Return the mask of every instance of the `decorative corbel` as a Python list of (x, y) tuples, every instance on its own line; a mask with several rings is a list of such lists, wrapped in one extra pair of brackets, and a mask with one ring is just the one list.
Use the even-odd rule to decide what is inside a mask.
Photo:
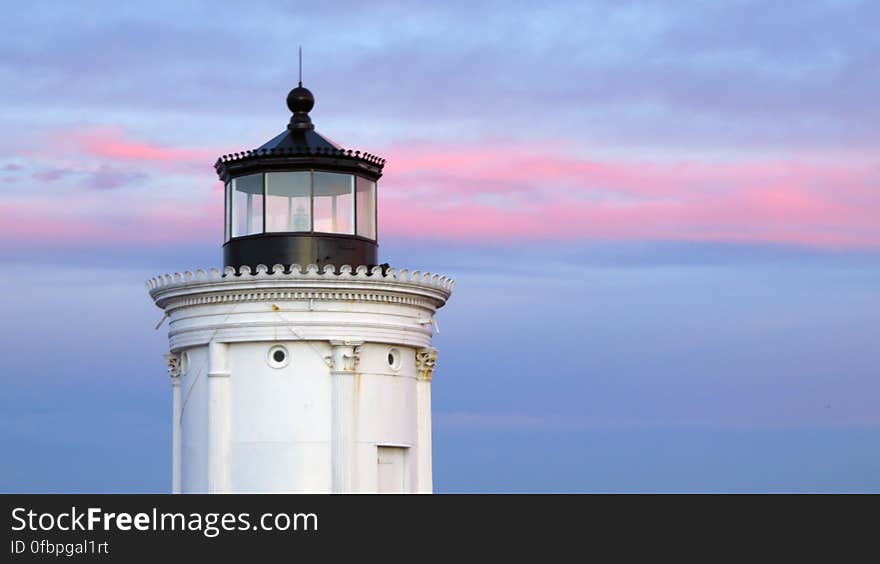
[(179, 378), (181, 374), (181, 358), (179, 354), (169, 353), (164, 356), (169, 374), (174, 379)]
[(433, 376), (434, 371), (438, 354), (437, 348), (423, 348), (416, 351), (416, 364), (419, 380), (431, 381)]
[(328, 363), (332, 370), (340, 372), (355, 372), (359, 363), (362, 341), (335, 340), (331, 340), (332, 353)]

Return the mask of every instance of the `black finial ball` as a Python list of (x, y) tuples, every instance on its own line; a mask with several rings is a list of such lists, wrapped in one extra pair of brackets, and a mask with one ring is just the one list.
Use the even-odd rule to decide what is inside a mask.
[(295, 113), (302, 112), (308, 113), (314, 106), (315, 100), (313, 94), (307, 89), (301, 86), (298, 86), (290, 91), (287, 97), (287, 105), (291, 112)]

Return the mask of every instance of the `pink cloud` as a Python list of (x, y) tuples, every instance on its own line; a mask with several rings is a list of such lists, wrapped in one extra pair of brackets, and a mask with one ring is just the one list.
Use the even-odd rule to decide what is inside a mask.
[(119, 206), (109, 215), (106, 205), (101, 205), (96, 198), (86, 201), (30, 201), (0, 202), (0, 213), (6, 219), (0, 226), (0, 236), (7, 242), (39, 246), (47, 245), (57, 249), (74, 248), (88, 245), (111, 246), (122, 244), (134, 244), (145, 247), (200, 242), (210, 244), (222, 238), (222, 225), (223, 205), (210, 203), (187, 205), (159, 202), (136, 206)]
[[(479, 145), (459, 147), (406, 145), (382, 151), (390, 159), (380, 186), (380, 233), (382, 237), (414, 237), (453, 241), (568, 240), (671, 240), (785, 243), (834, 247), (880, 248), (880, 161), (802, 158), (724, 162), (597, 160), (570, 154), (565, 145), (541, 147)], [(222, 234), (222, 192), (208, 171), (191, 173), (192, 185), (174, 188), (175, 197), (187, 192), (185, 205), (164, 197), (162, 185), (149, 200), (123, 202), (98, 193), (90, 194), (57, 192), (50, 202), (21, 190), (15, 193), (24, 200), (0, 200), (0, 210), (7, 220), (0, 225), (0, 232), (5, 238), (56, 241), (62, 236), (65, 243), (115, 241), (147, 245), (197, 241), (220, 245)], [(164, 147), (138, 141), (116, 129), (82, 130), (70, 136), (77, 151), (124, 171), (137, 161), (203, 167), (215, 156), (214, 151)], [(105, 214), (112, 200), (114, 215)]]
[(113, 161), (145, 161), (186, 163), (197, 162), (203, 165), (211, 163), (220, 154), (204, 149), (169, 147), (131, 139), (126, 136), (121, 128), (115, 127), (100, 127), (67, 131), (62, 135), (66, 140), (88, 156)]
[(502, 241), (512, 238), (565, 239), (637, 239), (772, 242), (825, 246), (880, 247), (880, 168), (877, 161), (826, 161), (802, 159), (728, 162), (651, 162), (599, 161), (569, 156), (562, 152), (543, 153), (519, 147), (495, 148), (393, 147), (385, 152), (390, 162), (383, 180), (380, 216), (384, 233), (421, 235), (435, 238), (464, 240), (475, 238)]
[(35, 188), (51, 183), (60, 185), (53, 191), (52, 198), (66, 197), (63, 190), (72, 188), (101, 189), (125, 188), (144, 184), (152, 178), (173, 175), (174, 183), (191, 176), (193, 185), (203, 184), (219, 152), (213, 149), (177, 147), (142, 140), (118, 127), (86, 127), (51, 131), (23, 137), (16, 145), (7, 148), (7, 155), (16, 157), (16, 162), (5, 164), (3, 171), (27, 171), (28, 179), (5, 176), (4, 182), (16, 182), (37, 181), (24, 190), (35, 193)]

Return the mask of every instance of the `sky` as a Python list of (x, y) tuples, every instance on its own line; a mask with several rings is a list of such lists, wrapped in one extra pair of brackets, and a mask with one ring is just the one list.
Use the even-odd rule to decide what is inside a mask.
[(23, 3), (0, 26), (0, 231), (3, 385), (0, 401), (0, 491), (162, 492), (170, 489), (170, 387), (163, 359), (168, 343), (143, 282), (155, 274), (220, 265), (223, 197), (212, 165), (219, 155), (257, 147), (283, 130), (290, 116), (283, 100), (297, 78), (297, 46), (304, 46), (303, 82), (317, 97), (311, 116), (318, 131), (342, 145), (388, 159), (379, 188), (380, 257), (395, 266), (439, 272), (457, 279), (452, 299), (438, 315), (440, 355), (433, 385), (435, 489), (440, 492), (880, 492), (880, 104), (880, 3), (864, 1), (754, 2), (427, 2), (156, 2), (148, 9), (98, 1)]

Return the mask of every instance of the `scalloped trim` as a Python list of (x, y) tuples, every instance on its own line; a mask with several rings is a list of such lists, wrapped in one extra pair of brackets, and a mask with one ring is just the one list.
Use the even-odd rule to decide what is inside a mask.
[(274, 156), (295, 156), (299, 155), (314, 156), (328, 156), (365, 161), (382, 168), (387, 160), (370, 153), (348, 149), (295, 147), (297, 148), (287, 148), (255, 149), (223, 155), (216, 161), (215, 168), (218, 168), (224, 164), (257, 157)]
[(251, 276), (258, 279), (270, 277), (290, 279), (344, 279), (390, 281), (414, 284), (451, 292), (456, 282), (449, 277), (416, 270), (386, 268), (384, 275), (381, 266), (375, 266), (371, 269), (363, 265), (354, 269), (349, 265), (343, 265), (337, 270), (334, 264), (326, 264), (322, 268), (315, 264), (304, 266), (294, 264), (287, 266), (275, 263), (271, 268), (259, 263), (254, 271), (245, 264), (237, 270), (229, 265), (222, 271), (216, 268), (200, 269), (157, 276), (146, 281), (146, 286), (151, 292), (158, 289), (172, 287), (200, 281), (220, 281), (227, 277), (240, 277)]

